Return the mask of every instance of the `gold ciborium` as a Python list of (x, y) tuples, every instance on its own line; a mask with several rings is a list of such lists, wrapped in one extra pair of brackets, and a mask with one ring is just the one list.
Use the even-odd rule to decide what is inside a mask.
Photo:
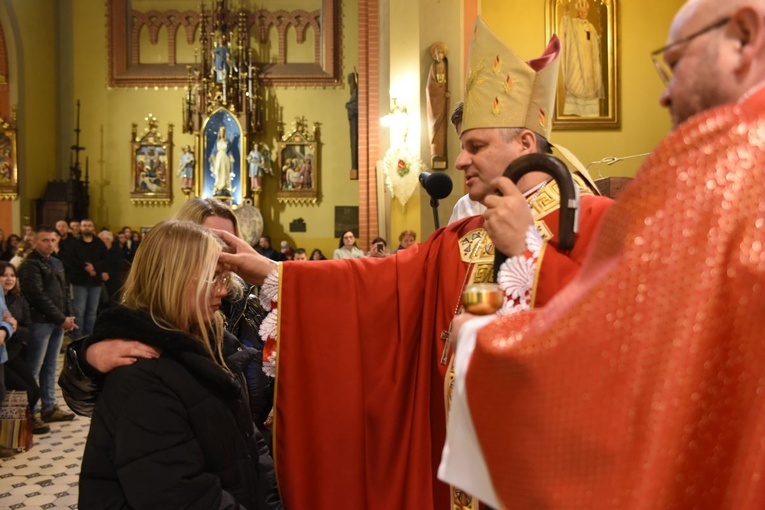
[(469, 313), (477, 315), (485, 315), (492, 314), (501, 308), (504, 300), (504, 296), (497, 284), (486, 283), (468, 285), (463, 292), (462, 299), (464, 310)]

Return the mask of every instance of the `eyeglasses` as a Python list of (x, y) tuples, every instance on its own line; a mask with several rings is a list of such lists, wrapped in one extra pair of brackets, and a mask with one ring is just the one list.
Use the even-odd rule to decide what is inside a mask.
[(228, 289), (229, 284), (231, 280), (231, 273), (221, 273), (213, 278), (212, 280), (207, 280), (207, 283), (211, 284), (216, 292)]
[(673, 76), (673, 69), (666, 61), (664, 57), (666, 51), (681, 44), (687, 43), (694, 39), (711, 31), (722, 27), (730, 21), (732, 17), (726, 17), (696, 32), (655, 51), (650, 54), (652, 60), (661, 80), (667, 87)]

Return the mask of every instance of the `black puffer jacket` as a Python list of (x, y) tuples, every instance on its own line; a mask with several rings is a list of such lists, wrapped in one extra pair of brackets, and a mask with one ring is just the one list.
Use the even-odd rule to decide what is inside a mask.
[(253, 348), (256, 352), (252, 361), (244, 368), (251, 412), (256, 425), (270, 444), (270, 432), (263, 424), (272, 408), (274, 393), (273, 379), (263, 372), (262, 352), (264, 343), (259, 334), (259, 327), (267, 313), (261, 306), (255, 287), (241, 281), (244, 288), (244, 296), (238, 300), (233, 300), (228, 297), (224, 298), (221, 309), (226, 318), (226, 329), (237, 337), (244, 346)]
[(94, 413), (84, 455), (80, 477), (79, 509), (140, 508), (258, 509), (267, 507), (258, 489), (258, 450), (254, 436), (255, 431), (237, 379), (214, 363), (196, 341), (180, 333), (163, 330), (154, 324), (148, 315), (118, 307), (100, 314), (90, 343), (107, 338), (130, 337), (162, 349), (162, 356), (155, 360), (139, 360), (133, 365), (116, 369), (107, 376)]

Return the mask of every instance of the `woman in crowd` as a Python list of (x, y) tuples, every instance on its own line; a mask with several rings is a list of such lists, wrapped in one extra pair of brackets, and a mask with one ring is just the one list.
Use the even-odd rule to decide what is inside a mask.
[(222, 243), (208, 230), (187, 221), (169, 220), (155, 226), (141, 245), (124, 288), (123, 305), (106, 311), (99, 316), (92, 336), (85, 345), (109, 338), (133, 338), (157, 349), (162, 355), (153, 359), (140, 358), (107, 374), (96, 405), (84, 454), (80, 477), (79, 508), (86, 510), (92, 508), (266, 508), (264, 494), (259, 488), (258, 448), (255, 441), (254, 430), (242, 389), (225, 361), (223, 316), (218, 309), (233, 283), (218, 263)]
[(394, 252), (395, 253), (400, 250), (405, 249), (416, 243), (416, 233), (412, 230), (405, 230), (400, 233), (398, 240), (399, 240), (399, 245)]
[[(5, 383), (7, 389), (25, 391), (27, 395), (30, 413), (40, 397), (40, 390), (31, 368), (24, 358), (24, 349), (29, 339), (32, 321), (29, 306), (26, 300), (20, 293), (15, 266), (6, 261), (0, 261), (0, 281), (9, 313), (17, 322), (17, 328), (14, 334), (7, 342), (7, 349), (8, 359), (5, 365)], [(50, 427), (39, 416), (32, 413), (33, 433), (40, 434), (50, 432)]]
[(365, 256), (363, 251), (356, 245), (356, 241), (355, 234), (350, 230), (343, 232), (339, 240), (339, 249), (334, 250), (333, 259), (351, 259), (362, 258)]
[(327, 260), (323, 253), (319, 248), (313, 250), (310, 256), (309, 260), (315, 261), (316, 260)]
[(20, 237), (15, 234), (10, 234), (2, 247), (2, 256), (0, 256), (1, 260), (9, 261), (17, 254), (18, 248), (20, 241)]

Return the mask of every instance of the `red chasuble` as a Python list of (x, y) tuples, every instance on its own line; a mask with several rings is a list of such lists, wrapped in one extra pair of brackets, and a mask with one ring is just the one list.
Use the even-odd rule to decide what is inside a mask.
[(765, 93), (762, 89), (742, 103), (709, 111), (682, 124), (656, 148), (632, 183), (605, 216), (589, 257), (576, 279), (540, 311), (498, 319), (481, 331), (467, 374), (467, 399), (496, 493), (507, 508), (722, 509), (765, 509), (765, 204)]
[(482, 217), (473, 217), (438, 231), (426, 242), (398, 252), (396, 256), (351, 260), (284, 263), (280, 280), (275, 431), (275, 455), (278, 480), (286, 509), (335, 509), (448, 508), (448, 487), (434, 477), (445, 435), (443, 380), (446, 366), (440, 364), (443, 347), (442, 332), (448, 330), (460, 297), (468, 265), (461, 260), (459, 239), (482, 224)]
[[(459, 221), (434, 233), (426, 242), (398, 252), (396, 256), (351, 260), (283, 263), (280, 277), (275, 434), (275, 460), (280, 489), (286, 509), (450, 509), (449, 487), (435, 478), (445, 438), (444, 377), (447, 368), (442, 334), (447, 331), (459, 305), (465, 281), (486, 281), (492, 272), (493, 248), (481, 227), (484, 219), (479, 216)], [(540, 290), (536, 301), (543, 301), (574, 276), (585, 253), (588, 242), (611, 199), (583, 195), (580, 233), (572, 253), (558, 253), (554, 242), (558, 227), (557, 204), (545, 200), (544, 220), (538, 225), (552, 241), (543, 255), (542, 272), (535, 283)], [(482, 260), (472, 264), (464, 260)]]

